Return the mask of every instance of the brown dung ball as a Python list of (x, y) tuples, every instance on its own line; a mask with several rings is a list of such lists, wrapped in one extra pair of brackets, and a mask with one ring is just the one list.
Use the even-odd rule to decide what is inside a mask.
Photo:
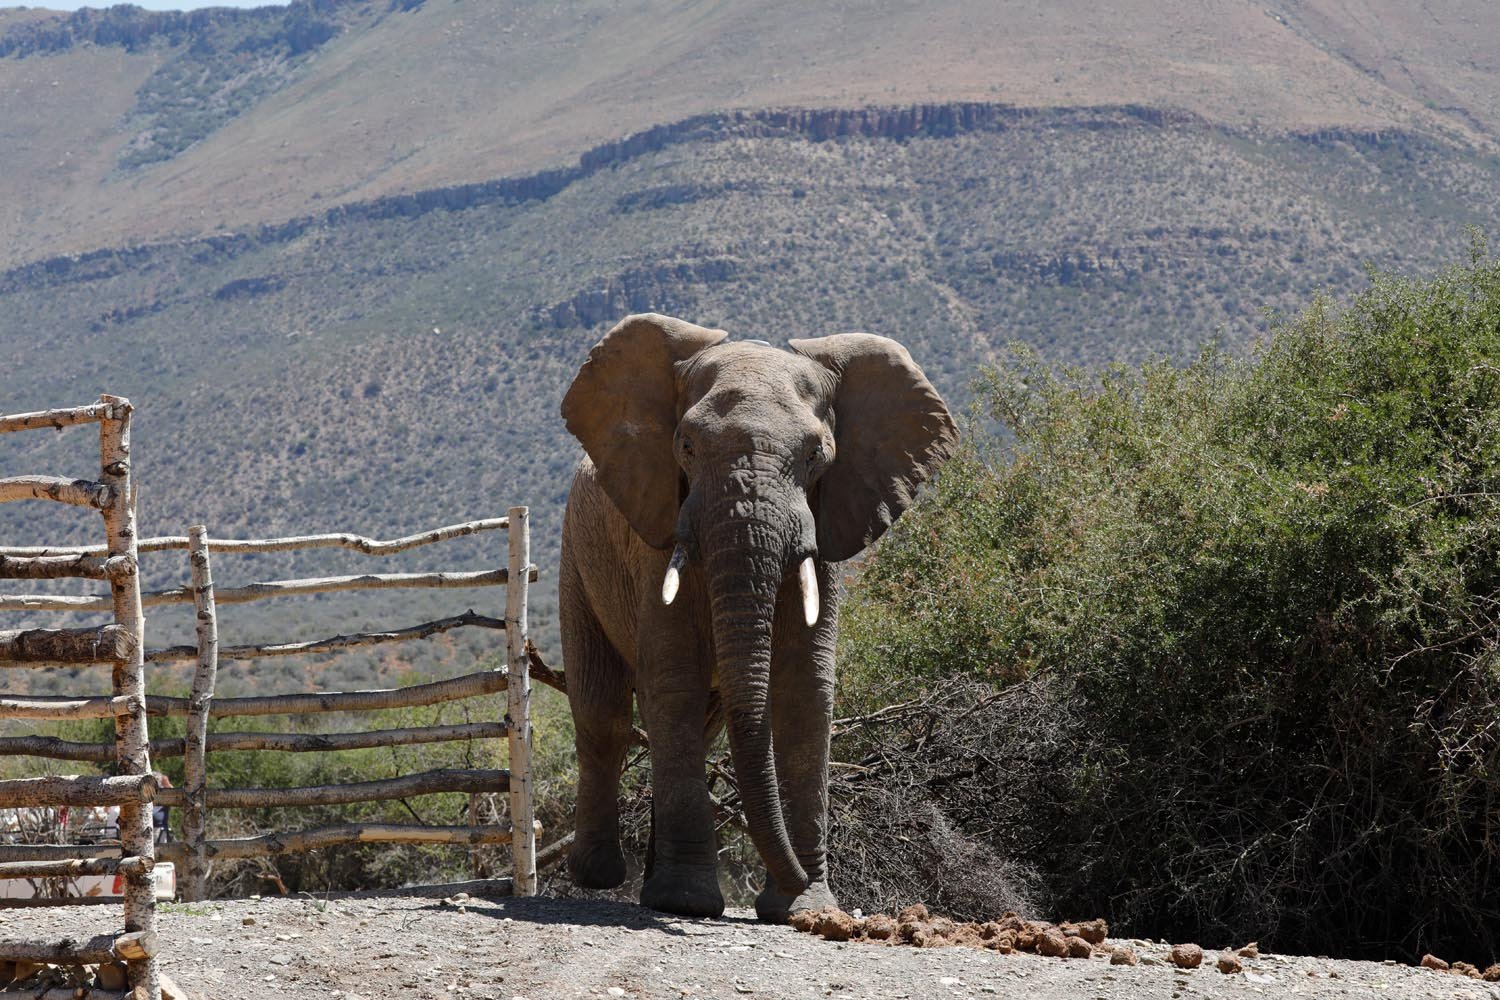
[(1110, 961), (1111, 965), (1136, 966), (1139, 960), (1135, 952), (1127, 946), (1120, 945), (1115, 947), (1111, 952), (1111, 956)]
[(1230, 953), (1226, 952), (1219, 956), (1217, 963), (1217, 967), (1220, 972), (1226, 974), (1232, 974), (1242, 972), (1242, 965), (1238, 957)]
[(1169, 957), (1171, 962), (1179, 968), (1190, 969), (1196, 969), (1202, 964), (1203, 952), (1201, 947), (1194, 943), (1173, 945)]
[(847, 941), (851, 938), (854, 927), (854, 920), (847, 912), (831, 907), (818, 911), (812, 932), (830, 941)]
[(1055, 929), (1049, 929), (1037, 939), (1036, 948), (1038, 953), (1048, 957), (1066, 957), (1069, 952), (1068, 939), (1059, 931)]
[(1078, 923), (1079, 936), (1092, 945), (1102, 945), (1107, 938), (1108, 928), (1106, 921), (1102, 919), (1094, 919)]
[(818, 914), (814, 911), (806, 910), (792, 914), (788, 922), (791, 927), (798, 931), (811, 933), (817, 921)]
[(895, 935), (897, 927), (896, 920), (883, 913), (875, 913), (864, 919), (863, 931), (866, 938), (874, 940), (888, 940)]
[(925, 921), (930, 918), (930, 914), (925, 904), (917, 903), (900, 910), (897, 916), (898, 922), (909, 922)]
[(1449, 968), (1449, 963), (1429, 953), (1423, 956), (1419, 964), (1423, 967), (1437, 971), (1447, 971)]

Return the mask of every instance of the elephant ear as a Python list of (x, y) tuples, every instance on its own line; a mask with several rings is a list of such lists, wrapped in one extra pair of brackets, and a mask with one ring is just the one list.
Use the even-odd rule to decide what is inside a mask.
[(654, 314), (639, 314), (624, 318), (593, 348), (564, 397), (561, 410), (568, 430), (578, 439), (593, 462), (605, 492), (641, 538), (654, 547), (665, 548), (671, 544), (677, 516), (679, 471), (673, 452), (673, 437), (678, 416), (675, 365), (728, 337), (727, 332), (703, 328), (675, 318)]
[(820, 556), (831, 561), (846, 560), (877, 540), (911, 503), (918, 488), (949, 457), (957, 443), (957, 429), (945, 403), (903, 346), (888, 338), (862, 333), (845, 333), (822, 338), (790, 341), (791, 349), (827, 367), (838, 378), (835, 400), (835, 458), (820, 480), (817, 530)]

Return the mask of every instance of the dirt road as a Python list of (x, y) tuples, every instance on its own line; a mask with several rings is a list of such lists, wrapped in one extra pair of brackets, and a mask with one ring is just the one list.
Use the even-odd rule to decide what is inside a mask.
[[(469, 899), (457, 906), (437, 898), (382, 896), (323, 900), (274, 898), (167, 906), (160, 919), (166, 971), (193, 996), (213, 1000), (395, 1000), (551, 1000), (555, 998), (871, 998), (905, 1000), (1005, 997), (1021, 1000), (1100, 1000), (1296, 996), (1322, 1000), (1354, 997), (1498, 1000), (1500, 986), (1405, 966), (1272, 955), (1246, 960), (1244, 972), (1227, 976), (1214, 969), (1211, 951), (1202, 968), (1187, 973), (1166, 964), (1167, 944), (1135, 941), (1140, 967), (1111, 966), (1106, 959), (1064, 960), (1025, 954), (1002, 955), (964, 948), (919, 949), (850, 942), (837, 945), (784, 927), (760, 925), (747, 910), (710, 921), (678, 919), (622, 903), (543, 899)], [(120, 912), (112, 906), (41, 911), (0, 911), (0, 938), (60, 936), (108, 931)]]

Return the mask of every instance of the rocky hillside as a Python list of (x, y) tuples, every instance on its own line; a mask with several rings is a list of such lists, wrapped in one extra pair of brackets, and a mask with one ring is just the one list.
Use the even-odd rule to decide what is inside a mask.
[[(224, 536), (339, 528), (388, 535), (531, 503), (541, 564), (555, 564), (558, 516), (577, 451), (555, 415), (566, 383), (595, 338), (622, 314), (652, 308), (770, 340), (863, 328), (905, 340), (945, 393), (961, 405), (975, 367), (1020, 341), (1063, 363), (1187, 356), (1210, 338), (1248, 346), (1273, 313), (1360, 286), (1366, 264), (1422, 270), (1468, 252), (1467, 226), (1498, 228), (1500, 173), (1494, 12), (1475, 0), (1422, 23), (1396, 3), (1308, 0), (1279, 11), (1241, 2), (1112, 5), (1082, 18), (1071, 3), (882, 3), (858, 12), (764, 0), (732, 5), (474, 3), (470, 0), (300, 0), (289, 7), (167, 15), (126, 7), (67, 15), (17, 8), (0, 17), (0, 358), (0, 409), (10, 412), (124, 393), (140, 403), (141, 513), (148, 532), (177, 532), (199, 518)], [(459, 599), (400, 596), (356, 605), (330, 597), (290, 616), (311, 635), (348, 625), (406, 624)], [(0, 469), (89, 472), (91, 443), (79, 433), (0, 439)], [(84, 538), (92, 526), (28, 504), (0, 509), (0, 540)], [(438, 565), (484, 565), (495, 556), (478, 541)], [(350, 571), (311, 554), (266, 569)], [(1379, 45), (1396, 31), (1413, 40), (1398, 65)], [(536, 619), (550, 633), (550, 585), (544, 585)]]
[(1481, 143), (1500, 135), (1500, 34), (1486, 0), (1460, 0), (1435, 13), (1394, 0), (1288, 0), (1276, 7), (1246, 0), (1134, 0), (1108, 5), (979, 0), (889, 1), (852, 8), (768, 0), (734, 3), (590, 0), (541, 5), (520, 0), (297, 0), (288, 7), (164, 14), (127, 6), (63, 15), (34, 10), (0, 10), (0, 133), (7, 155), (0, 176), (0, 219), (0, 265), (152, 239), (217, 232), (312, 213), (325, 206), (524, 173), (572, 162), (581, 151), (632, 132), (718, 110), (792, 106), (833, 108), (978, 100), (1044, 108), (1128, 103), (1192, 113), (1226, 125), (1280, 130), (1397, 128)]
[[(873, 329), (905, 340), (944, 392), (961, 404), (974, 368), (1020, 340), (1059, 361), (1097, 364), (1156, 355), (1185, 357), (1211, 337), (1247, 345), (1265, 325), (1264, 310), (1296, 311), (1320, 292), (1344, 293), (1362, 284), (1365, 264), (1423, 270), (1468, 252), (1468, 224), (1500, 228), (1500, 162), (1480, 151), (1400, 130), (1269, 133), (1132, 107), (1020, 110), (1004, 105), (968, 103), (841, 111), (767, 111), (698, 116), (593, 149), (565, 169), (343, 205), (314, 215), (224, 234), (47, 258), (0, 273), (0, 352), (9, 359), (2, 398), (8, 411), (86, 400), (106, 388), (141, 404), (139, 460), (146, 531), (174, 533), (200, 518), (225, 537), (335, 528), (393, 534), (531, 503), (542, 565), (555, 565), (557, 524), (576, 450), (557, 419), (558, 400), (590, 344), (621, 314), (650, 307), (773, 341), (846, 329)], [(0, 467), (88, 472), (92, 443), (79, 434), (0, 438)], [(92, 526), (28, 504), (0, 509), (0, 538), (78, 537)], [(435, 604), (404, 596), (384, 605), (404, 620)], [(326, 631), (333, 603), (305, 613), (307, 629)], [(463, 557), (481, 564), (494, 555), (477, 542)], [(545, 631), (551, 610), (550, 584), (537, 604)]]

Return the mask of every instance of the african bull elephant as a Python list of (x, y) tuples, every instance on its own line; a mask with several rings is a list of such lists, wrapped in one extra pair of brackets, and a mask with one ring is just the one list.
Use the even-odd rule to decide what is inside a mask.
[(881, 535), (954, 448), (957, 430), (943, 401), (902, 346), (886, 338), (857, 332), (791, 342), (789, 351), (757, 341), (729, 342), (727, 333), (648, 313), (625, 318), (595, 346), (564, 397), (561, 415), (585, 449), (566, 508), (560, 576), (560, 620), (580, 771), (570, 871), (580, 886), (609, 889), (626, 878), (618, 825), (618, 784), (630, 735), (633, 689), (651, 742), (654, 844), (640, 901), (655, 909), (691, 916), (721, 915), (713, 815), (703, 763), (721, 704), (749, 831), (770, 876), (756, 903), (761, 919), (781, 922), (793, 912), (833, 904), (826, 868), (827, 778), (837, 617), (834, 563), (854, 556)]

